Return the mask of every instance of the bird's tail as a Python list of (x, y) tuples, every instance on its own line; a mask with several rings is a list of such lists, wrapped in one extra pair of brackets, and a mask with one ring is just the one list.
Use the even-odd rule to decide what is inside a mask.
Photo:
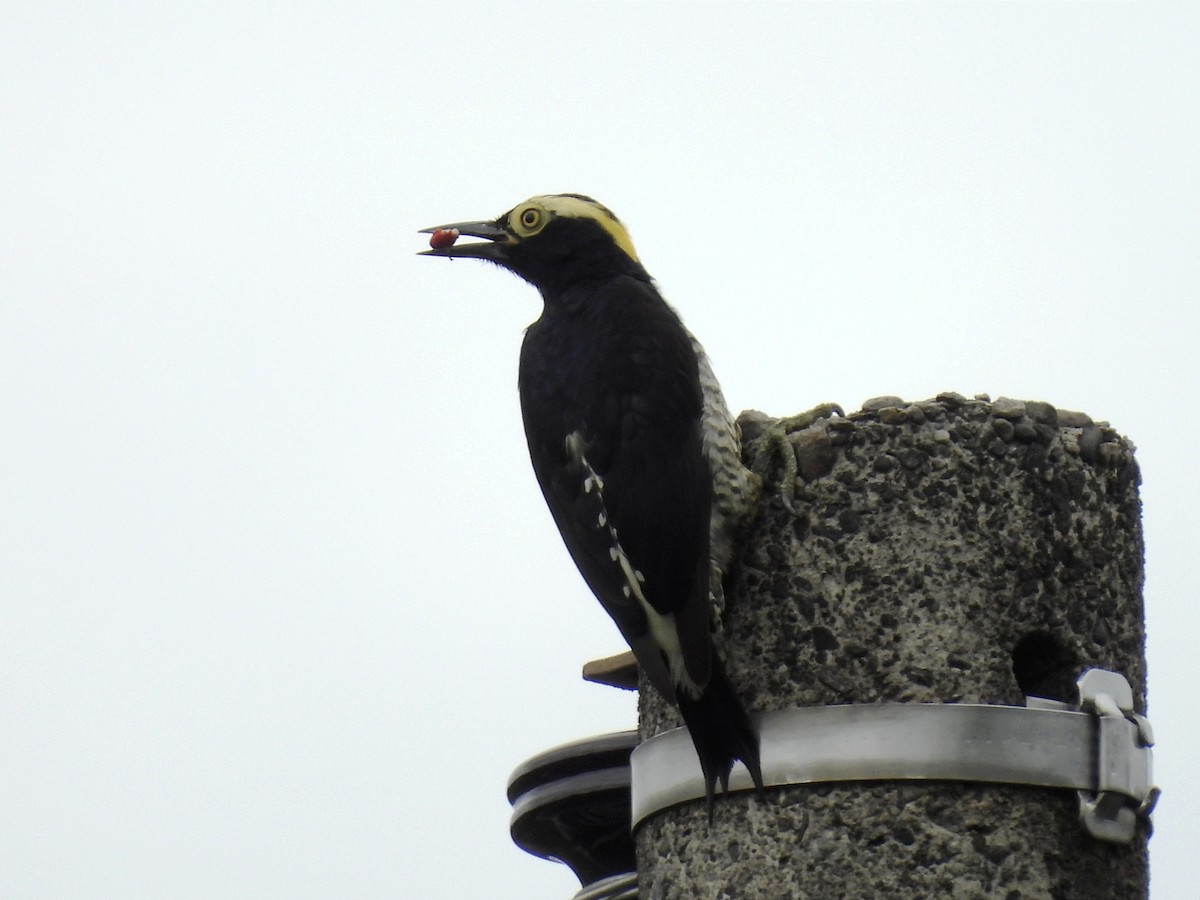
[(737, 695), (720, 662), (714, 655), (712, 672), (708, 683), (698, 699), (690, 697), (684, 689), (676, 691), (680, 711), (689, 730), (699, 758), (705, 781), (708, 813), (711, 823), (716, 782), (720, 780), (722, 791), (727, 791), (730, 772), (735, 761), (740, 760), (745, 764), (760, 795), (764, 789), (760, 763), (759, 739), (745, 707)]

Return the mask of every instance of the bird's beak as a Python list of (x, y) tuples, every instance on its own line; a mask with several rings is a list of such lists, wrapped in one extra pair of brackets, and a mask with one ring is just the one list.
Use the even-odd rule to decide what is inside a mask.
[(461, 236), (485, 238), (485, 242), (476, 242), (464, 244), (453, 243), (458, 238), (449, 238), (450, 242), (439, 246), (435, 240), (431, 240), (432, 249), (422, 251), (417, 255), (426, 255), (457, 258), (476, 258), (499, 262), (505, 258), (505, 246), (513, 240), (509, 233), (494, 222), (484, 221), (475, 221), (448, 224), (422, 229), (420, 233), (437, 234), (447, 232), (456, 232)]

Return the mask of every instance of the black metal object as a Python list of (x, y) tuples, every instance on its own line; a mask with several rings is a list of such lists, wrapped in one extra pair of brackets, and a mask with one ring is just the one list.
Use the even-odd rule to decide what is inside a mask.
[(586, 739), (555, 747), (522, 763), (510, 776), (507, 794), (513, 809), (509, 831), (516, 844), (530, 854), (567, 864), (585, 887), (612, 876), (635, 871), (636, 863), (631, 827), (629, 756), (639, 740), (636, 731), (625, 731)]

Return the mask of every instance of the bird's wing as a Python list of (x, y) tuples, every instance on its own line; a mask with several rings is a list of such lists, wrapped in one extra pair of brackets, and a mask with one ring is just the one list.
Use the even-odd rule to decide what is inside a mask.
[[(695, 351), (676, 317), (649, 285), (636, 284), (602, 317), (589, 324), (592, 339), (564, 352), (562, 323), (539, 321), (528, 331), (522, 353), (522, 404), (535, 472), (560, 532), (580, 571), (636, 652), (649, 631), (656, 647), (668, 657), (674, 682), (681, 683), (681, 669), (697, 688), (708, 682), (711, 655), (708, 602), (708, 535), (712, 485), (700, 438), (700, 392)], [(587, 359), (586, 349), (597, 346), (621, 348), (602, 358)], [(650, 673), (656, 653), (641, 652), (638, 659)], [(596, 341), (595, 329), (614, 329), (621, 333)], [(576, 367), (566, 379), (560, 372), (570, 365)], [(634, 313), (637, 321), (621, 320)]]

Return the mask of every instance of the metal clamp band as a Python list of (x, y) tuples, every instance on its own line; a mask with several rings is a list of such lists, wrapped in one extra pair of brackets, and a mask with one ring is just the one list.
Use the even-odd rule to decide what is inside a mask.
[[(1150, 723), (1132, 713), (1132, 692), (1122, 675), (1091, 669), (1080, 678), (1080, 711), (1046, 700), (1032, 707), (965, 704), (882, 704), (795, 708), (758, 716), (764, 783), (769, 786), (879, 780), (951, 780), (1079, 790), (1082, 825), (1096, 838), (1122, 843), (1134, 839), (1137, 815), (1148, 816), (1160, 791), (1151, 785)], [(704, 798), (704, 786), (688, 732), (681, 728), (656, 736), (636, 747), (631, 756), (632, 826), (672, 805)], [(739, 764), (730, 777), (730, 791), (753, 789), (748, 772)]]

